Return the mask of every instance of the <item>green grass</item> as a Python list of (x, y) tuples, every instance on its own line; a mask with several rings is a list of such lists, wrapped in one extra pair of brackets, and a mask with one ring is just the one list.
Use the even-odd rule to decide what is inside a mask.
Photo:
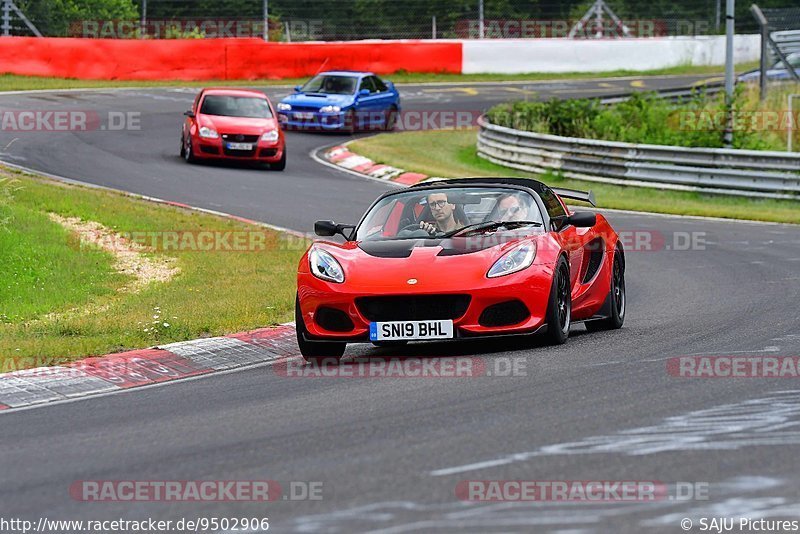
[[(292, 239), (260, 227), (179, 208), (154, 204), (116, 193), (68, 185), (18, 173), (3, 172), (5, 177), (13, 177), (13, 193), (9, 195), (8, 179), (0, 188), (0, 271), (4, 274), (0, 287), (0, 370), (47, 365), (87, 356), (151, 346), (157, 344), (223, 334), (281, 323), (292, 319), (297, 261), (308, 244), (303, 239)], [(147, 255), (173, 258), (181, 273), (167, 283), (153, 282), (137, 293), (117, 291), (131, 279), (112, 270), (112, 257), (104, 251), (80, 245), (76, 237), (46, 217), (49, 212), (99, 223), (118, 232), (141, 232), (252, 231), (263, 232), (264, 249), (251, 251), (217, 251), (148, 249)]]
[[(161, 81), (108, 80), (86, 80), (67, 78), (24, 76), (9, 74), (0, 74), (0, 91), (45, 90), (87, 88), (161, 87), (197, 87), (220, 86), (240, 86), (253, 87), (275, 85), (287, 85), (292, 86), (304, 83), (308, 78), (267, 79), (249, 80), (217, 80), (195, 81), (167, 80)], [(600, 78), (630, 76), (683, 75), (722, 75), (722, 66), (679, 66), (670, 68), (645, 71), (621, 70), (609, 72), (543, 73), (508, 74), (444, 74), (399, 72), (384, 77), (396, 83), (421, 83), (444, 82), (460, 83), (477, 82), (552, 80)], [(737, 65), (737, 71), (743, 71), (758, 67), (753, 63)]]
[(595, 193), (599, 207), (674, 214), (707, 216), (800, 224), (800, 202), (788, 200), (755, 199), (634, 187), (628, 187), (565, 179), (553, 174), (540, 176), (500, 166), (478, 157), (476, 151), (476, 130), (462, 130), (458, 131), (431, 131), (382, 134), (353, 142), (349, 146), (354, 152), (379, 162), (436, 177), (504, 176), (536, 178), (552, 185), (578, 189), (592, 189)]

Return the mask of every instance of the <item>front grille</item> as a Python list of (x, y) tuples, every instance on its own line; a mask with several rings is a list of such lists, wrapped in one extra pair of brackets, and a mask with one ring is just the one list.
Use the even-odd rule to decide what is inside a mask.
[(307, 112), (319, 112), (320, 107), (306, 106), (302, 106), (292, 105), (292, 110), (290, 111)]
[(513, 325), (523, 322), (530, 314), (526, 306), (520, 300), (512, 300), (492, 305), (486, 308), (481, 314), (479, 318), (479, 325), (486, 327), (496, 327)]
[(233, 150), (226, 148), (224, 148), (225, 155), (232, 156), (237, 157), (235, 156), (242, 157), (252, 157), (255, 153), (255, 148), (251, 150)]
[(314, 317), (317, 324), (326, 330), (336, 332), (346, 332), (351, 331), (354, 327), (353, 322), (345, 312), (334, 308), (325, 307), (318, 308)]
[(360, 297), (354, 300), (360, 312), (370, 321), (432, 320), (437, 319), (457, 319), (466, 313), (471, 297), (467, 295), (425, 295), (423, 296), (397, 296), (375, 297)]
[(231, 134), (230, 134), (222, 134), (221, 136), (224, 141), (231, 142), (256, 143), (260, 137), (257, 135)]

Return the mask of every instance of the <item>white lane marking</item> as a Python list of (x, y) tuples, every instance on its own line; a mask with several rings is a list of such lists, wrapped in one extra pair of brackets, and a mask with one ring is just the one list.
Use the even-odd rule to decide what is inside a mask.
[(344, 173), (360, 178), (377, 182), (384, 184), (388, 187), (402, 188), (407, 186), (379, 178), (378, 178), (362, 173), (343, 168), (333, 163), (329, 162), (318, 156), (318, 153), (328, 149), (334, 146), (341, 145), (346, 146), (354, 141), (353, 140), (343, 143), (339, 142), (312, 149), (309, 153), (311, 159), (320, 164), (338, 171)]
[(536, 457), (560, 455), (609, 454), (625, 454), (631, 456), (641, 456), (662, 452), (687, 451), (737, 450), (743, 447), (756, 446), (783, 446), (800, 444), (800, 390), (791, 390), (786, 392), (773, 392), (771, 396), (712, 407), (667, 418), (652, 426), (635, 428), (619, 431), (613, 434), (594, 436), (577, 441), (543, 446), (531, 451), (510, 454), (503, 457), (456, 466), (433, 470), (428, 474), (435, 477), (445, 476), (527, 461)]

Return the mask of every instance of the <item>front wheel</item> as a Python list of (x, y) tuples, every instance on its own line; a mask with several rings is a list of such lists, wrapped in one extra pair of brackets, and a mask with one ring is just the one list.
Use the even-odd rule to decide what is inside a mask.
[(187, 138), (186, 143), (183, 154), (184, 159), (188, 163), (193, 163), (197, 161), (194, 155), (193, 148), (191, 140), (191, 136)]
[(283, 171), (286, 167), (287, 157), (286, 149), (284, 147), (281, 159), (276, 163), (270, 164), (270, 169), (279, 171)]
[(585, 323), (587, 330), (591, 332), (621, 328), (624, 322), (626, 309), (626, 298), (624, 262), (618, 249), (614, 255), (611, 279), (611, 284), (606, 307), (609, 313), (607, 318), (600, 320), (592, 321)]
[(571, 322), (571, 296), (569, 266), (565, 258), (561, 256), (557, 262), (553, 277), (546, 316), (547, 324), (547, 330), (546, 337), (551, 344), (564, 344), (569, 336), (569, 330)]
[(301, 355), (308, 362), (314, 362), (319, 363), (327, 359), (340, 359), (344, 353), (347, 344), (343, 342), (317, 341), (306, 340), (304, 335), (306, 332), (305, 324), (300, 310), (299, 297), (296, 298), (295, 319), (297, 340)]

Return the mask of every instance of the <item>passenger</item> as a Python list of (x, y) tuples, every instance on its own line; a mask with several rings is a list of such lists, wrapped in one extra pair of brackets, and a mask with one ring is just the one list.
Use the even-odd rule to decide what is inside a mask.
[(519, 195), (510, 193), (501, 196), (497, 204), (497, 210), (498, 220), (503, 221), (522, 221), (529, 220), (529, 205)]

